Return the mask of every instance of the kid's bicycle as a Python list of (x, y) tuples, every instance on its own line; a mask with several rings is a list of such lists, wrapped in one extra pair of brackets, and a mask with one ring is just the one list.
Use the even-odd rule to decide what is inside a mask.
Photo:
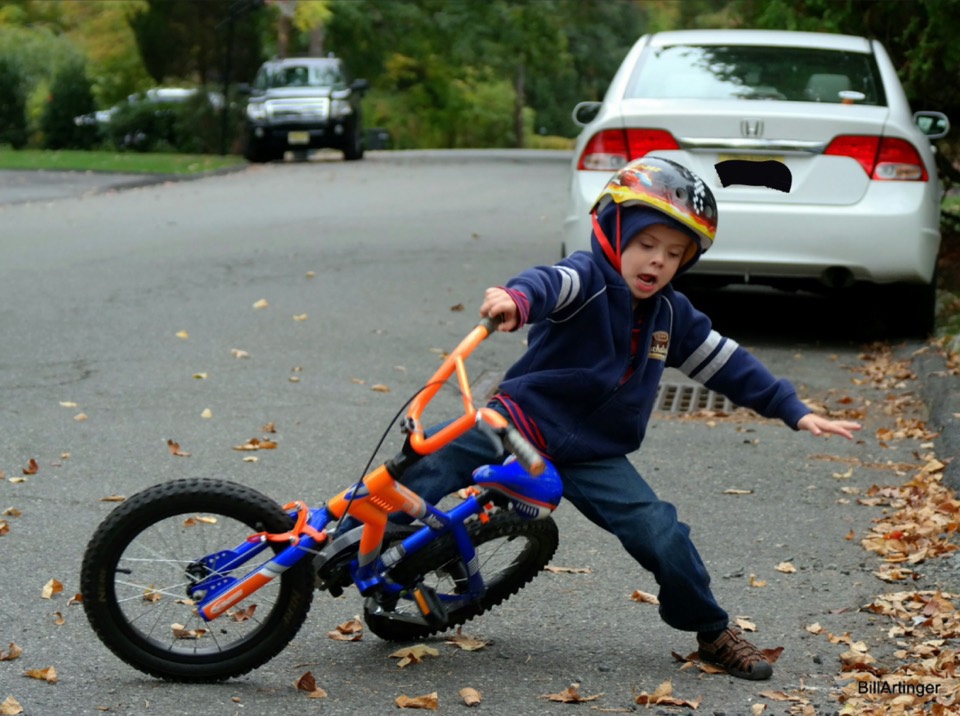
[[(116, 507), (95, 531), (83, 558), (81, 582), (84, 609), (96, 634), (121, 660), (150, 675), (179, 682), (215, 681), (239, 676), (271, 660), (291, 641), (306, 619), (315, 587), (338, 597), (351, 583), (364, 595), (364, 621), (371, 632), (386, 640), (416, 640), (465, 622), (514, 595), (548, 563), (558, 544), (558, 529), (550, 516), (563, 493), (557, 472), (498, 412), (474, 406), (464, 361), (497, 325), (486, 318), (465, 337), (411, 402), (400, 427), (407, 434), (402, 451), (323, 505), (311, 508), (298, 500), (282, 507), (256, 490), (230, 481), (207, 479), (178, 480), (150, 487)], [(484, 430), (517, 458), (502, 465), (488, 465), (475, 471), (472, 493), (449, 511), (441, 510), (398, 482), (410, 465), (474, 428)], [(464, 413), (428, 438), (419, 420), (425, 407), (454, 373), (463, 399)], [(387, 520), (390, 513), (403, 513), (414, 521), (405, 524)]]

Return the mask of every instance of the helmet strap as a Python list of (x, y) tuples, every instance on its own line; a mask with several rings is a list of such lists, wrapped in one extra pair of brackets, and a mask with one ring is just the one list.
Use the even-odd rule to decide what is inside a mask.
[(597, 216), (597, 211), (593, 211), (591, 216), (594, 233), (601, 248), (608, 260), (619, 274), (621, 268), (620, 235), (621, 231), (620, 226), (620, 220), (621, 216), (619, 203), (616, 206), (616, 249), (610, 242), (600, 225)]

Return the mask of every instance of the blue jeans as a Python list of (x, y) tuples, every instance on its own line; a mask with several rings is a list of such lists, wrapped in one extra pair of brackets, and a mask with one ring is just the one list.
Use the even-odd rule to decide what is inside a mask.
[[(654, 576), (659, 586), (660, 616), (669, 625), (680, 630), (706, 632), (725, 629), (728, 624), (728, 615), (716, 602), (709, 587), (711, 578), (689, 536), (689, 526), (679, 521), (674, 506), (657, 498), (654, 492), (625, 456), (580, 463), (555, 464), (563, 481), (563, 496), (593, 523), (616, 536), (629, 554)], [(472, 473), (478, 466), (499, 462), (497, 450), (479, 430), (471, 430), (460, 438), (410, 467), (400, 481), (434, 504), (447, 495), (472, 484)]]

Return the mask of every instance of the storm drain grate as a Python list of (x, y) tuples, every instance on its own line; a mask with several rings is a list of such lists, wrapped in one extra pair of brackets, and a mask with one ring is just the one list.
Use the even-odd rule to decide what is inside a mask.
[(729, 399), (700, 385), (669, 383), (660, 383), (655, 404), (656, 410), (675, 413), (695, 413), (702, 410), (732, 412), (735, 406)]

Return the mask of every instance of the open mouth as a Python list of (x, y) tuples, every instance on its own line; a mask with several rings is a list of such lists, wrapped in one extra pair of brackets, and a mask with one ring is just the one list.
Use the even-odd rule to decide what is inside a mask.
[(649, 274), (641, 274), (635, 278), (635, 284), (638, 289), (642, 291), (650, 291), (656, 286), (657, 278), (655, 275)]

